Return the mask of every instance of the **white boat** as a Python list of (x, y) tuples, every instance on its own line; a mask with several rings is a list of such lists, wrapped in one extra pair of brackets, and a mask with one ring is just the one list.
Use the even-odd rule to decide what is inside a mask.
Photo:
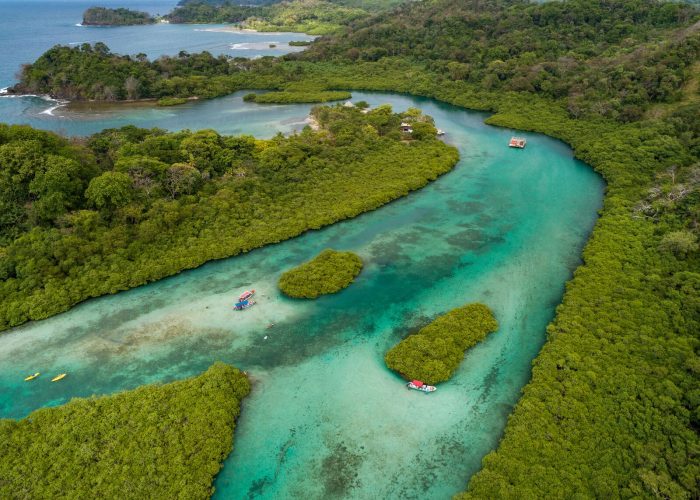
[(434, 386), (428, 385), (418, 380), (413, 380), (407, 383), (407, 387), (410, 389), (416, 390), (428, 393), (436, 391), (436, 387)]
[(526, 139), (524, 138), (512, 137), (509, 143), (509, 147), (516, 148), (525, 148), (526, 144)]

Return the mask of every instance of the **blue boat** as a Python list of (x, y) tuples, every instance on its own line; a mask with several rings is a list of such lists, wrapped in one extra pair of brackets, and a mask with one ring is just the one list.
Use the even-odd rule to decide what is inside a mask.
[(234, 309), (237, 310), (243, 310), (248, 308), (251, 307), (256, 304), (256, 302), (252, 300), (241, 300), (234, 305)]

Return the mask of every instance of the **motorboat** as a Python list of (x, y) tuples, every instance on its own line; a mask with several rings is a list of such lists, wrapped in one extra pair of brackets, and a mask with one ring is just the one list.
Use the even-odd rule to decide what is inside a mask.
[(421, 391), (426, 393), (430, 393), (436, 391), (436, 387), (434, 386), (428, 385), (423, 382), (419, 380), (413, 380), (407, 383), (407, 387), (410, 389)]
[(234, 309), (237, 310), (243, 310), (251, 307), (257, 303), (251, 299), (247, 299), (249, 300), (241, 300), (234, 305)]

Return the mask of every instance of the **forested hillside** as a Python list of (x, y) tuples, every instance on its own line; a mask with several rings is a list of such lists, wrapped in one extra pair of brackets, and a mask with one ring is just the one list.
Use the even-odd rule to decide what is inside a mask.
[(179, 23), (240, 23), (239, 27), (264, 31), (277, 31), (300, 32), (317, 35), (327, 34), (340, 31), (346, 23), (368, 16), (370, 10), (376, 10), (382, 2), (355, 2), (359, 5), (347, 5), (341, 2), (322, 0), (292, 0), (272, 3), (268, 5), (242, 5), (226, 2), (222, 3), (191, 1), (177, 7), (166, 17), (170, 22)]
[(681, 85), (691, 74), (689, 62), (695, 60), (700, 52), (700, 15), (697, 9), (680, 3), (631, 0), (601, 1), (578, 0), (537, 4), (519, 1), (444, 0), (439, 2), (418, 2), (405, 4), (395, 10), (358, 21), (344, 35), (320, 40), (299, 57), (316, 60), (377, 61), (386, 57), (400, 57), (425, 64), (426, 68), (451, 81), (465, 81), (482, 89), (527, 92), (556, 99), (566, 99), (568, 112), (573, 118), (592, 113), (624, 121), (638, 120), (649, 103), (677, 101)]
[(436, 139), (433, 126), (411, 136), (400, 133), (400, 122), (422, 119), (419, 110), (397, 115), (386, 105), (363, 114), (359, 109), (341, 106), (314, 109), (320, 132), (305, 129), (302, 133), (263, 141), (248, 136), (224, 137), (211, 130), (172, 133), (128, 127), (104, 131), (83, 141), (69, 141), (52, 134), (25, 127), (0, 125), (0, 330), (33, 319), (48, 317), (88, 298), (131, 288), (207, 262), (287, 239), (375, 208), (422, 186), (451, 169), (459, 159), (455, 149)]
[(91, 7), (84, 12), (83, 17), (82, 24), (86, 26), (94, 25), (97, 26), (112, 26), (135, 25), (151, 24), (157, 21), (149, 14), (145, 12), (136, 11), (124, 8), (112, 9), (101, 7)]

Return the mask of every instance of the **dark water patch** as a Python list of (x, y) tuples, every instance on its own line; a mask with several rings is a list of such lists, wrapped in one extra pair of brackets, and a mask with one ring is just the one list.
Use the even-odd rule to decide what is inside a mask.
[(446, 203), (451, 212), (459, 214), (470, 215), (478, 214), (479, 213), (486, 209), (486, 205), (482, 202), (477, 201), (459, 200), (450, 200)]
[(361, 485), (359, 474), (359, 469), (363, 462), (364, 453), (362, 449), (352, 448), (343, 441), (335, 444), (330, 447), (330, 453), (325, 456), (321, 462), (319, 478), (323, 485), (323, 498), (347, 498), (351, 491)]

